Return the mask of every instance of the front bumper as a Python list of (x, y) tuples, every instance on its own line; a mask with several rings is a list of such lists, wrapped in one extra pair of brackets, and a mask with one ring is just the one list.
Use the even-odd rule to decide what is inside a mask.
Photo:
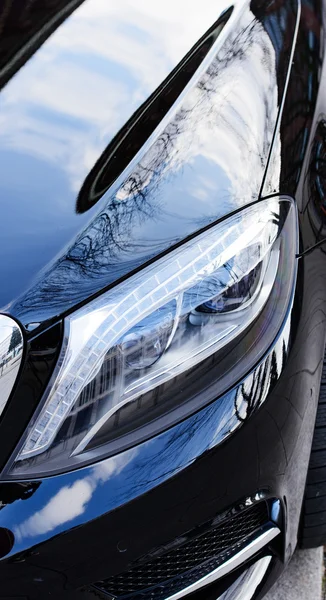
[[(157, 436), (106, 460), (73, 472), (31, 482), (26, 493), (26, 484), (0, 483), (0, 528), (0, 548), (3, 557), (0, 563), (1, 598), (68, 598), (109, 597), (92, 585), (129, 569), (139, 559), (168, 544), (239, 505), (261, 500), (278, 501), (280, 508), (279, 524), (280, 534), (251, 557), (246, 556), (231, 574), (221, 573), (221, 578), (213, 582), (212, 594), (235, 584), (235, 580), (248, 581), (251, 565), (267, 556), (272, 556), (262, 584), (267, 583), (260, 593), (271, 583), (284, 562), (288, 560), (296, 546), (302, 500), (311, 446), (324, 350), (326, 293), (323, 273), (324, 256), (319, 250), (301, 259), (294, 302), (277, 340), (260, 365), (232, 390), (202, 410)], [(201, 591), (197, 589), (194, 598), (200, 598)], [(8, 489), (12, 491), (12, 500), (8, 500)]]

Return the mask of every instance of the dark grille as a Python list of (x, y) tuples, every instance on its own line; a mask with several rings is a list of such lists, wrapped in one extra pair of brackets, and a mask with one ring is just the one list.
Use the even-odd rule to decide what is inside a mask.
[(259, 528), (268, 522), (268, 510), (266, 502), (262, 502), (218, 523), (210, 524), (210, 530), (206, 528), (205, 532), (160, 555), (133, 566), (129, 570), (102, 581), (95, 583), (96, 587), (117, 598), (134, 598), (138, 600), (160, 600), (184, 588), (203, 577), (215, 569), (221, 564), (251, 535)]

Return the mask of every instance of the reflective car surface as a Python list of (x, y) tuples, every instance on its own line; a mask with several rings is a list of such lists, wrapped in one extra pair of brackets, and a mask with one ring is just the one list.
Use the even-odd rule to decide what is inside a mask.
[(0, 280), (0, 598), (100, 598), (112, 600), (262, 599), (297, 548), (326, 543), (326, 448), (320, 438), (324, 430), (326, 302), (326, 110), (324, 48), (325, 6), (323, 0), (218, 0), (165, 2), (88, 0), (14, 0), (0, 2)]

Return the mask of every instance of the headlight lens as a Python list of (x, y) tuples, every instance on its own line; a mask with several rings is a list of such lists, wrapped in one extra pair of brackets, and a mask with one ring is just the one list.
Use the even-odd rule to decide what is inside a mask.
[[(244, 209), (189, 241), (68, 317), (65, 322), (65, 339), (56, 371), (38, 411), (29, 427), (12, 468), (13, 476), (70, 468), (108, 452), (107, 442), (140, 427), (176, 407), (160, 401), (167, 389), (172, 397), (181, 374), (191, 372), (208, 357), (217, 356), (249, 329), (274, 296), (273, 308), (268, 311), (267, 326), (273, 325), (274, 337), (281, 325), (290, 302), (295, 274), (295, 256), (297, 240), (296, 208), (290, 199), (273, 198)], [(267, 339), (262, 350), (266, 351), (270, 336), (264, 334)], [(217, 363), (214, 377), (220, 379)]]

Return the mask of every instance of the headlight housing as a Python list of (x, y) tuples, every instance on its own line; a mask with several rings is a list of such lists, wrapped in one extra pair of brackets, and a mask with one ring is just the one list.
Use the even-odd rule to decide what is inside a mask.
[(144, 439), (215, 398), (252, 368), (273, 341), (281, 327), (292, 298), (296, 268), (295, 254), (297, 249), (297, 216), (293, 200), (286, 198), (271, 198), (241, 210), (182, 245), (66, 318), (64, 341), (57, 367), (40, 405), (10, 466), (9, 477), (31, 476), (74, 468)]

